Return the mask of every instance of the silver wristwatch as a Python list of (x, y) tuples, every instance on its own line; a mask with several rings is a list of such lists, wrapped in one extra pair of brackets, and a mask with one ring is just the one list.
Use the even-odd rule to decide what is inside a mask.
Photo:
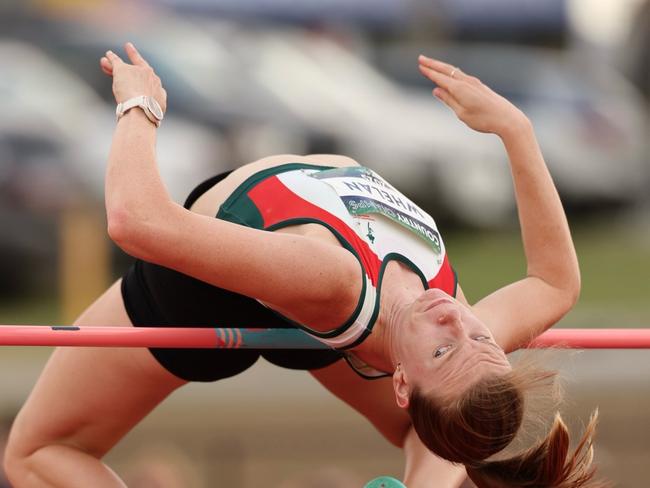
[(152, 97), (144, 95), (134, 97), (118, 104), (116, 110), (116, 116), (118, 121), (130, 108), (138, 107), (142, 109), (149, 120), (157, 126), (158, 128), (164, 116), (162, 109), (157, 101)]

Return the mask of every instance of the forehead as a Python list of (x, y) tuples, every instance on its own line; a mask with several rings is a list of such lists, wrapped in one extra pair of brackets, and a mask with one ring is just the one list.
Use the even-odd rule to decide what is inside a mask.
[(443, 356), (437, 365), (435, 358), (432, 362), (432, 369), (435, 369), (435, 374), (431, 375), (431, 382), (435, 381), (435, 384), (423, 385), (424, 389), (462, 391), (470, 384), (489, 374), (505, 374), (511, 370), (510, 364), (503, 350), (487, 342), (479, 341), (464, 341), (449, 353), (447, 358)]

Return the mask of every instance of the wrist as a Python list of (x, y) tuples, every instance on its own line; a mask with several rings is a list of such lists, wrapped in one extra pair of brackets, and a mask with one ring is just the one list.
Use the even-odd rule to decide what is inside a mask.
[(118, 120), (127, 113), (135, 110), (137, 111), (141, 110), (151, 122), (158, 128), (164, 116), (164, 111), (155, 98), (145, 95), (139, 95), (117, 104), (116, 111), (116, 116)]
[(522, 138), (526, 139), (535, 135), (531, 121), (520, 111), (519, 114), (507, 122), (497, 133), (506, 147), (522, 139)]
[(156, 130), (157, 126), (149, 119), (144, 111), (138, 108), (134, 108), (127, 111), (122, 114), (117, 120), (118, 126), (122, 122), (126, 122), (129, 124), (135, 123), (140, 124), (146, 127), (150, 127)]

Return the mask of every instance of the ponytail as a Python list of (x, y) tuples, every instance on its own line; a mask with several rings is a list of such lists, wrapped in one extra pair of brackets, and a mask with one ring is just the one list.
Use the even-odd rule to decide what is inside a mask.
[(517, 456), (504, 460), (479, 462), (467, 467), (468, 476), (480, 488), (501, 488), (505, 487), (520, 488), (604, 488), (611, 485), (594, 479), (595, 471), (593, 464), (593, 441), (598, 415), (597, 410), (592, 416), (578, 445), (573, 453), (569, 456), (569, 432), (559, 413), (556, 414), (551, 430), (545, 439)]
[[(436, 455), (451, 462), (464, 464), (471, 479), (480, 488), (604, 488), (612, 485), (595, 480), (595, 468), (593, 464), (593, 440), (598, 416), (597, 411), (593, 414), (574, 452), (569, 453), (569, 432), (560, 415), (556, 414), (549, 433), (539, 440), (541, 436), (536, 430), (544, 425), (542, 411), (556, 411), (561, 396), (555, 372), (537, 368), (534, 362), (526, 362), (505, 374), (484, 377), (454, 398), (440, 396), (430, 392), (425, 394), (416, 387), (411, 391), (408, 408), (413, 426), (423, 444)], [(550, 408), (544, 408), (549, 401), (554, 405)]]

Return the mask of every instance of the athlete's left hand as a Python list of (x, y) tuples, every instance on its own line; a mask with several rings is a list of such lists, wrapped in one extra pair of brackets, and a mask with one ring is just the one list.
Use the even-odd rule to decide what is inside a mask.
[(461, 120), (471, 128), (481, 132), (494, 133), (502, 137), (508, 132), (527, 120), (526, 116), (508, 100), (494, 92), (477, 78), (464, 73), (459, 68), (443, 62), (421, 55), (418, 59), (420, 72), (438, 86), (433, 89), (433, 94), (451, 108)]
[(133, 97), (144, 95), (153, 97), (159, 104), (165, 113), (167, 102), (167, 94), (160, 79), (153, 69), (137, 50), (131, 42), (125, 44), (124, 48), (130, 63), (123, 60), (112, 51), (107, 51), (105, 56), (100, 59), (100, 67), (105, 74), (113, 77), (113, 92), (117, 103), (123, 102)]

